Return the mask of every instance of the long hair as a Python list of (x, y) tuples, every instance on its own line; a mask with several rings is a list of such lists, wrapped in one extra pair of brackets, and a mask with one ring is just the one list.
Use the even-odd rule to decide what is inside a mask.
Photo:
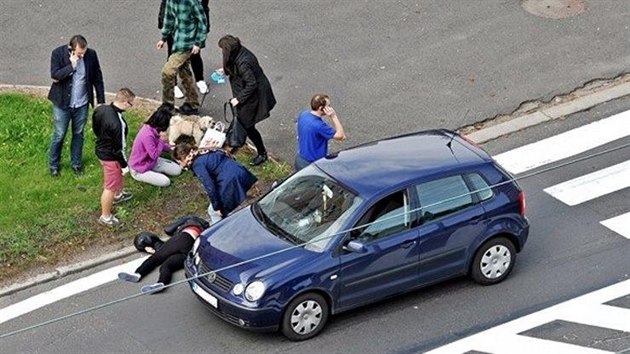
[(187, 143), (181, 143), (177, 145), (176, 145), (172, 153), (173, 159), (177, 161), (181, 161), (185, 159), (193, 149), (197, 149), (192, 145)]
[(241, 48), (241, 43), (239, 38), (228, 34), (224, 36), (218, 41), (218, 45), (222, 51), (222, 58), (223, 66), (225, 73), (229, 76), (233, 75), (234, 71), (234, 60)]
[(158, 132), (162, 132), (166, 131), (169, 127), (172, 114), (169, 108), (161, 106), (155, 111), (145, 123), (146, 124), (156, 129)]

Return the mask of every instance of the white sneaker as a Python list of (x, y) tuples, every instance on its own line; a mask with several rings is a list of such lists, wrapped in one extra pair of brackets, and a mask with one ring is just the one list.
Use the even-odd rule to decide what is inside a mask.
[(205, 94), (209, 92), (208, 87), (205, 81), (201, 80), (199, 81), (197, 81), (196, 84), (198, 88), (200, 93), (203, 94)]
[(184, 94), (178, 86), (175, 86), (174, 89), (174, 94), (175, 98), (180, 99), (184, 97)]

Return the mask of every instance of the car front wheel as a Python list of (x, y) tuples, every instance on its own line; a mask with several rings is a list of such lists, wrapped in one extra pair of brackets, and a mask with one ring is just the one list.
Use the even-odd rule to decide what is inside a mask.
[(478, 283), (484, 285), (489, 285), (498, 283), (505, 279), (512, 269), (515, 261), (516, 255), (515, 247), (511, 241), (503, 237), (498, 237), (490, 240), (485, 243), (478, 249), (473, 261), (471, 273), (472, 279)]
[(292, 301), (288, 306), (283, 316), (282, 329), (282, 333), (291, 340), (296, 341), (302, 341), (313, 337), (319, 333), (325, 325), (329, 314), (329, 310), (327, 302), (321, 295), (314, 293), (307, 293), (299, 296)]

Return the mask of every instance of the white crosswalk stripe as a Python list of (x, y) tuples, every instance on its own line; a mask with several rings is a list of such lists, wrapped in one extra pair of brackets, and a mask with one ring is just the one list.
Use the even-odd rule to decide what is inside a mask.
[(630, 279), (573, 299), (495, 327), (428, 352), (425, 354), (461, 354), (471, 351), (477, 351), (495, 354), (504, 353), (552, 353), (556, 354), (603, 353), (611, 353), (613, 352), (542, 339), (529, 337), (518, 334), (525, 331), (550, 322), (561, 319), (597, 326), (630, 332), (629, 310), (606, 305), (604, 303), (630, 294)]
[(544, 191), (568, 205), (573, 206), (605, 195), (625, 188), (630, 187), (630, 160), (565, 182), (545, 189)]
[(601, 224), (605, 226), (611, 230), (629, 239), (630, 239), (630, 212), (629, 212), (607, 220), (601, 221)]
[[(557, 328), (564, 325), (586, 328), (594, 328), (600, 331), (610, 331), (617, 334), (630, 335), (630, 309), (604, 304), (607, 302), (630, 295), (630, 279), (503, 324), (427, 352), (427, 354), (461, 354), (469, 352), (476, 352), (497, 354), (542, 353), (564, 354), (615, 353), (607, 348), (595, 345), (580, 345), (552, 336), (553, 340), (537, 334), (549, 328)], [(513, 174), (518, 174), (583, 153), (587, 151), (630, 135), (630, 110), (537, 142), (500, 154), (494, 157), (501, 165)], [(623, 189), (630, 187), (630, 160), (558, 184), (545, 189), (546, 193), (570, 206), (574, 206), (585, 203)], [(630, 212), (599, 222), (604, 226), (624, 237), (630, 239)]]
[(576, 155), (630, 135), (630, 111), (627, 111), (563, 133), (495, 156), (496, 160), (505, 168), (513, 174), (517, 174)]

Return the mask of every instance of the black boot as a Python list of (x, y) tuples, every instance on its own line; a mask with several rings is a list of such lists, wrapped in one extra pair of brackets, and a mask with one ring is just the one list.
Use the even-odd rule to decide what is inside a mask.
[(255, 166), (261, 165), (262, 164), (268, 160), (268, 157), (266, 152), (263, 153), (258, 155), (250, 162), (250, 165)]

